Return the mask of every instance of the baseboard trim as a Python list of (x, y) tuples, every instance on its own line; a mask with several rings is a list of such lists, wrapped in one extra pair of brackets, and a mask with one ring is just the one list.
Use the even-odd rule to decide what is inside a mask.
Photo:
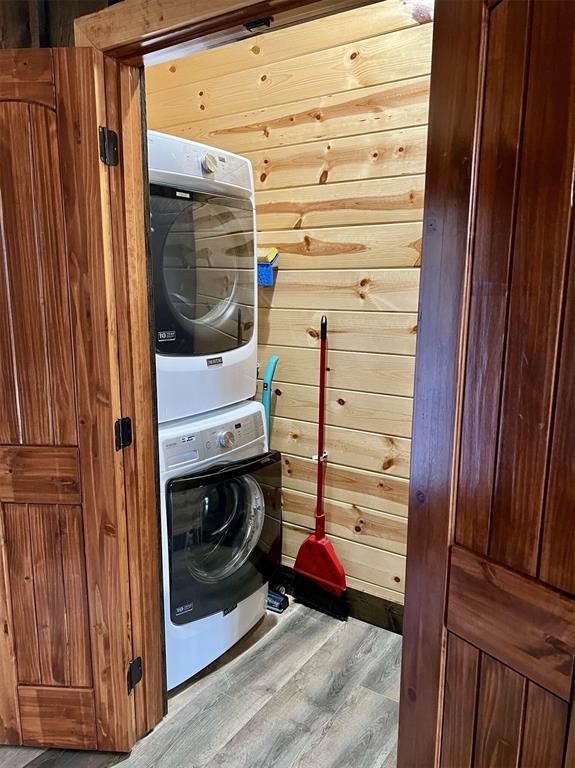
[[(347, 593), (349, 613), (351, 617), (388, 630), (401, 635), (403, 631), (403, 606), (380, 597), (369, 594), (349, 587)], [(282, 564), (280, 568), (279, 583), (284, 586), (288, 595), (293, 595), (293, 586), (295, 574), (292, 568)]]

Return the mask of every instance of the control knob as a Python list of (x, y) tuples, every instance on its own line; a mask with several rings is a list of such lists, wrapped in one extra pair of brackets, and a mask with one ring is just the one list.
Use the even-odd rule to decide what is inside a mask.
[(235, 437), (233, 432), (229, 430), (222, 432), (218, 435), (218, 442), (220, 446), (224, 448), (229, 449), (233, 448), (235, 440)]
[(202, 158), (201, 165), (204, 172), (212, 174), (216, 172), (218, 163), (217, 158), (212, 154), (207, 154)]

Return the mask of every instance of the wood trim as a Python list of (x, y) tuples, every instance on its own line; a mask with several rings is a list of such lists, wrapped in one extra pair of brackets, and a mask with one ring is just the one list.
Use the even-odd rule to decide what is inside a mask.
[(42, 51), (36, 50), (31, 52), (19, 49), (9, 50), (0, 50), (0, 101), (7, 100), (35, 102), (54, 109), (55, 105), (54, 82), (51, 51), (46, 49)]
[(450, 584), (447, 608), (447, 626), (449, 630), (564, 700), (570, 701), (575, 654), (575, 605), (572, 599), (526, 577), (459, 547), (454, 547), (451, 554), (450, 567)]
[(97, 749), (93, 689), (77, 688), (18, 686), (18, 695), (21, 717), (23, 744), (33, 746), (93, 750)]
[[(438, 760), (446, 638), (444, 624), (449, 545), (452, 522), (453, 470), (457, 432), (458, 403), (461, 390), (462, 327), (465, 314), (465, 293), (469, 240), (469, 213), (472, 188), (472, 165), (480, 76), (481, 22), (485, 8), (480, 1), (436, 0), (433, 44), (423, 247), (415, 389), (413, 438), (408, 531), (406, 588), (398, 756), (398, 768), (432, 768)], [(453, 68), (453, 61), (467, 61), (467, 67)]]
[(2, 445), (0, 449), (0, 502), (31, 503), (66, 503), (73, 504), (81, 502), (78, 451), (76, 447), (62, 447), (54, 446), (48, 451), (44, 447), (30, 446), (14, 446)]
[[(149, 292), (150, 282), (143, 200), (145, 171), (142, 155), (142, 130), (140, 69), (105, 58), (107, 125), (120, 134), (120, 165), (110, 169), (110, 191), (112, 207), (116, 214), (113, 220), (115, 264), (116, 310), (121, 331), (118, 335), (121, 378), (122, 413), (131, 416), (133, 423), (133, 445), (124, 454), (126, 505), (131, 523), (128, 532), (130, 559), (130, 587), (132, 610), (132, 634), (133, 656), (142, 656), (144, 668), (143, 682), (135, 688), (136, 738), (140, 738), (150, 731), (163, 717), (164, 664), (162, 643), (163, 631), (161, 597), (160, 535), (157, 498), (159, 484), (157, 465), (157, 424), (153, 378), (153, 358)], [(140, 174), (123, 172), (126, 167), (142, 169)]]
[(126, 674), (132, 651), (130, 617), (130, 592), (122, 452), (114, 451), (114, 420), (121, 415), (115, 306), (114, 268), (111, 232), (108, 169), (99, 160), (98, 125), (105, 125), (103, 56), (94, 50), (54, 49), (53, 54), (55, 63), (59, 143), (63, 192), (68, 202), (66, 213), (66, 230), (69, 253), (69, 272), (75, 359), (84, 527), (98, 749), (129, 752), (135, 740), (134, 698), (127, 695)]
[[(192, 4), (187, 0), (126, 0), (99, 12), (75, 19), (75, 38), (77, 46), (92, 46), (118, 59), (134, 64), (143, 64), (145, 55), (170, 48), (170, 58), (250, 36), (244, 25), (250, 22), (272, 17), (271, 29), (278, 29), (356, 7), (369, 4), (370, 0), (281, 0), (251, 3), (240, 0), (200, 0)], [(417, 5), (413, 13), (417, 20)], [(193, 40), (193, 47), (185, 45)], [(426, 15), (424, 21), (430, 21)]]

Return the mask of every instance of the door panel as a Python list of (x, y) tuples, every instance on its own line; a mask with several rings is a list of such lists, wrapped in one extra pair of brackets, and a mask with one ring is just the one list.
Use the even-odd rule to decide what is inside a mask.
[(480, 661), (480, 667), (474, 755), (473, 765), (479, 767), (516, 765), (520, 749), (521, 729), (525, 690), (525, 679), (518, 674), (489, 656), (482, 654)]
[(0, 51), (0, 216), (2, 227), (0, 270), (0, 516), (2, 567), (0, 582), (0, 616), (4, 630), (0, 635), (0, 742), (121, 751), (129, 751), (136, 735), (134, 697), (127, 688), (127, 669), (132, 656), (130, 588), (123, 455), (114, 446), (114, 421), (122, 415), (115, 306), (114, 261), (111, 232), (109, 170), (100, 160), (98, 128), (106, 124), (103, 57), (91, 49)]
[(575, 422), (575, 317), (575, 232), (571, 232), (570, 273), (566, 299), (566, 313), (561, 344), (559, 351), (559, 367), (550, 470), (544, 520), (540, 572), (540, 579), (571, 594), (575, 594), (575, 560), (573, 546), (575, 539), (575, 451), (573, 447), (573, 426)]
[(92, 685), (89, 645), (89, 634), (80, 508), (48, 505), (4, 504), (3, 509), (8, 575), (11, 589), (18, 664), (18, 679), (20, 683), (88, 687)]
[(567, 730), (569, 711), (567, 704), (530, 681), (527, 688), (525, 720), (520, 768), (560, 768), (563, 764), (563, 755)]
[[(573, 544), (575, 529), (575, 452), (571, 438), (575, 414), (575, 292), (573, 179), (575, 170), (575, 3), (565, 0), (497, 0), (493, 2), (437, 0), (430, 129), (430, 159), (437, 150), (438, 136), (452, 146), (442, 174), (429, 162), (418, 353), (413, 452), (399, 754), (399, 768), (442, 766), (450, 768), (558, 768), (575, 764), (575, 563)], [(428, 395), (438, 377), (445, 382), (445, 369), (420, 364), (420, 347), (437, 343), (426, 328), (439, 328), (447, 310), (432, 298), (431, 280), (452, 281), (464, 297), (458, 319), (459, 341), (444, 334), (440, 342), (451, 368), (448, 384), (457, 394), (439, 409)], [(433, 104), (434, 76), (436, 93), (465, 121), (476, 121), (463, 159), (456, 150), (459, 131)], [(445, 460), (428, 483), (418, 464), (432, 445)], [(455, 31), (481, 41), (479, 50), (447, 55)], [(450, 94), (437, 85), (437, 75), (448, 62), (456, 76)], [(460, 213), (460, 230), (449, 232), (439, 201)], [(434, 585), (434, 616), (424, 606), (427, 581)], [(439, 671), (435, 680), (421, 670), (426, 664)], [(420, 718), (410, 720), (418, 706)], [(465, 82), (470, 93), (460, 95)], [(477, 70), (468, 61), (473, 54)]]
[(59, 177), (55, 113), (47, 108), (23, 102), (2, 102), (0, 109), (0, 134), (2, 138), (0, 161), (3, 198), (10, 202), (2, 207), (2, 224), (5, 243), (2, 270), (4, 321), (11, 338), (3, 347), (5, 394), (0, 405), (0, 439), (3, 443), (34, 445), (70, 445), (76, 443), (76, 416), (74, 406), (72, 346), (64, 244), (63, 215)]
[(473, 757), (475, 712), (476, 712), (480, 653), (476, 648), (450, 632), (447, 641), (447, 654), (445, 680), (444, 719), (450, 725), (442, 730), (442, 768), (471, 768)]
[(22, 686), (18, 689), (19, 697), (22, 738), (24, 743), (33, 746), (85, 749), (97, 749), (94, 700), (91, 690), (85, 689)]
[(481, 652), (455, 635), (449, 632), (446, 677), (445, 700), (445, 716), (442, 740), (441, 768), (463, 768), (491, 766), (501, 768), (516, 766), (523, 768), (560, 768), (563, 764), (563, 753), (568, 723), (569, 705), (490, 656)]
[[(492, 13), (486, 64), (485, 107), (479, 157), (480, 170), (478, 178), (476, 239), (472, 269), (466, 380), (464, 401), (469, 405), (463, 410), (460, 469), (455, 539), (459, 543), (483, 554), (487, 554), (489, 543), (489, 524), (496, 462), (501, 368), (505, 345), (506, 309), (508, 294), (508, 278), (517, 191), (517, 151), (519, 143), (527, 53), (528, 9), (526, 4), (502, 2)], [(490, 339), (488, 352), (482, 344), (483, 339)], [(497, 259), (491, 258), (493, 251), (499, 255)], [(470, 402), (482, 405), (472, 408)]]
[(575, 601), (537, 582), (459, 547), (454, 547), (451, 554), (449, 590), (447, 604), (447, 626), (449, 630), (529, 677), (567, 701), (570, 699), (575, 651)]
[[(555, 382), (555, 368), (560, 327), (572, 200), (571, 193), (575, 129), (575, 42), (573, 33), (575, 10), (571, 2), (553, 2), (552, 7), (540, 1), (533, 4), (531, 38), (522, 147), (519, 160), (520, 182), (517, 218), (515, 223), (503, 383), (496, 478), (492, 511), (489, 554), (496, 560), (525, 573), (536, 576), (537, 570)], [(499, 13), (506, 0), (491, 13)], [(490, 339), (484, 339), (483, 346), (490, 347)]]

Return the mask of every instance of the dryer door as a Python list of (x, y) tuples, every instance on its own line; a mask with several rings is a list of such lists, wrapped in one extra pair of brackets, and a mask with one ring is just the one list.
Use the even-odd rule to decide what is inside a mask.
[(216, 355), (247, 344), (254, 333), (255, 277), (254, 214), (252, 200), (177, 189), (166, 185), (150, 184), (151, 239), (156, 329), (156, 352), (161, 355), (200, 356)]
[(273, 453), (237, 464), (220, 466), (201, 476), (181, 478), (170, 481), (167, 491), (168, 526), (170, 541), (170, 601), (172, 621), (177, 624), (186, 623), (219, 611), (229, 612), (242, 600), (254, 592), (270, 577), (279, 560), (281, 527), (280, 504), (279, 500), (281, 467), (279, 454)]

